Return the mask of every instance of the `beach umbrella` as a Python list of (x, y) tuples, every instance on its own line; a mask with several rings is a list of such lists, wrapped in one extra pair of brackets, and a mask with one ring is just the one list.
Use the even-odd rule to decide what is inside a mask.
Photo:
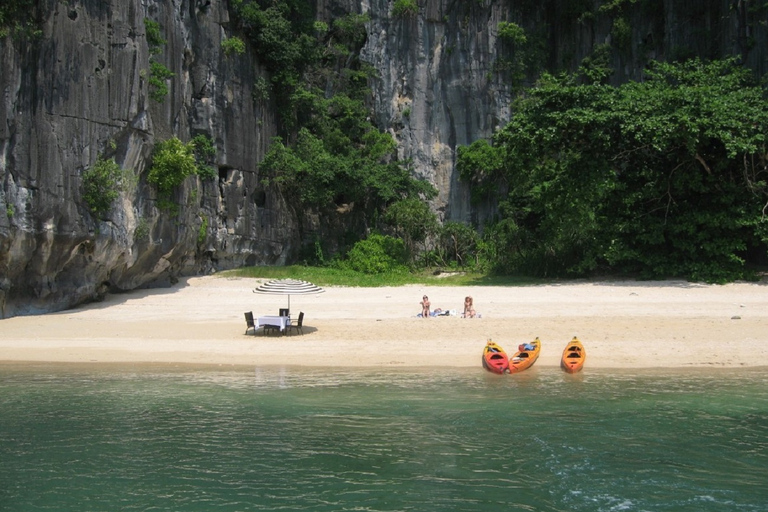
[(260, 285), (253, 290), (254, 293), (288, 295), (288, 308), (290, 311), (290, 299), (291, 295), (305, 295), (322, 293), (326, 290), (307, 281), (292, 279), (279, 279), (269, 281)]

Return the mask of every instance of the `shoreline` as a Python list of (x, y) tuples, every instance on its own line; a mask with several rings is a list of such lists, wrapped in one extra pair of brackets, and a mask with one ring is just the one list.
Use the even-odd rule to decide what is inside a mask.
[[(453, 287), (414, 285), (378, 288), (330, 287), (323, 294), (291, 297), (292, 315), (305, 311), (304, 335), (245, 335), (244, 311), (270, 315), (288, 304), (287, 296), (254, 294), (252, 290), (264, 279), (207, 277), (186, 278), (172, 288), (141, 290), (107, 297), (105, 301), (62, 312), (0, 320), (0, 362), (10, 364), (69, 363), (97, 363), (386, 368), (479, 367), (485, 341), (491, 338), (511, 354), (519, 344), (539, 336), (543, 348), (536, 367), (557, 367), (565, 344), (575, 335), (584, 343), (587, 354), (586, 368), (752, 368), (768, 365), (768, 286), (765, 282), (706, 285), (676, 281), (648, 282), (583, 282), (512, 287), (485, 286)], [(458, 317), (417, 318), (419, 302), (426, 293), (435, 307), (460, 310), (466, 295), (472, 295), (481, 318), (465, 319)]]

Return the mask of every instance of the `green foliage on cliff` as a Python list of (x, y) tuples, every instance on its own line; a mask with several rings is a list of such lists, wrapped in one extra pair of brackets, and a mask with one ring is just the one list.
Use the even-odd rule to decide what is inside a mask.
[(750, 277), (744, 257), (755, 249), (765, 258), (767, 244), (764, 208), (768, 200), (768, 175), (766, 143), (768, 132), (768, 106), (764, 90), (733, 60), (705, 64), (696, 60), (679, 65), (656, 63), (648, 71), (648, 81), (615, 87), (597, 84), (579, 85), (573, 77), (545, 77), (517, 103), (511, 122), (494, 137), (493, 146), (480, 142), (459, 151), (457, 164), (463, 178), (499, 204), (499, 219), (485, 229), (482, 257), (500, 271), (542, 275), (579, 275), (599, 269), (626, 272), (649, 278), (676, 276), (713, 282)]
[(219, 175), (213, 165), (213, 161), (216, 153), (216, 149), (211, 138), (201, 134), (194, 137), (191, 142), (195, 156), (197, 167), (196, 171), (197, 175), (206, 180), (215, 180)]
[(520, 87), (527, 76), (533, 76), (537, 75), (544, 59), (545, 47), (545, 37), (542, 31), (530, 35), (520, 26), (512, 22), (503, 21), (498, 24), (497, 29), (499, 45), (498, 50), (498, 55), (493, 68), (495, 72), (499, 73), (516, 87)]
[[(163, 102), (168, 93), (167, 80), (176, 75), (165, 66), (157, 61), (150, 59), (149, 85), (150, 87), (149, 94), (150, 98), (159, 103)], [(150, 55), (153, 56), (163, 52), (163, 47), (167, 41), (162, 38), (161, 31), (159, 23), (145, 17), (144, 22), (148, 46)]]
[(144, 18), (144, 22), (149, 50), (151, 55), (157, 54), (162, 52), (162, 47), (168, 42), (162, 37), (160, 25), (159, 23), (148, 18)]
[(156, 186), (163, 199), (168, 199), (174, 188), (182, 184), (188, 176), (197, 175), (204, 179), (214, 179), (218, 176), (211, 163), (216, 150), (212, 140), (204, 135), (197, 135), (193, 140), (186, 144), (176, 137), (159, 142), (156, 146), (153, 154), (152, 165), (147, 176), (147, 181)]
[(199, 246), (205, 243), (207, 237), (208, 225), (209, 221), (207, 216), (201, 218), (201, 224), (198, 230), (197, 242)]
[(273, 141), (269, 151), (260, 165), (260, 172), (265, 179), (279, 186), (295, 206), (329, 214), (341, 207), (348, 208), (352, 207), (372, 219), (389, 204), (402, 198), (420, 193), (432, 195), (434, 191), (428, 184), (412, 179), (407, 168), (395, 162), (388, 162), (395, 148), (394, 142), (389, 135), (373, 130), (364, 131), (353, 123), (345, 127), (331, 123), (332, 130), (319, 136), (304, 127), (299, 133), (295, 147), (288, 147), (279, 140)]
[(150, 61), (150, 75), (149, 79), (150, 91), (149, 96), (155, 101), (159, 103), (163, 102), (168, 93), (167, 80), (175, 75), (167, 67), (160, 63), (155, 61)]
[(498, 26), (498, 37), (506, 41), (519, 45), (525, 44), (527, 41), (527, 37), (523, 28), (516, 24), (511, 22), (500, 22)]
[(234, 54), (239, 55), (244, 54), (246, 50), (245, 44), (243, 40), (236, 36), (232, 36), (234, 37), (226, 38), (222, 43), (222, 48), (226, 55), (230, 55)]
[[(408, 197), (431, 197), (436, 193), (429, 184), (413, 179), (407, 162), (398, 161), (395, 140), (373, 124), (374, 113), (370, 105), (369, 81), (376, 76), (371, 66), (359, 60), (358, 55), (366, 39), (367, 16), (352, 14), (335, 19), (331, 25), (316, 22), (310, 3), (305, 0), (234, 0), (231, 5), (238, 28), (246, 35), (254, 51), (270, 73), (269, 91), (259, 88), (254, 97), (262, 101), (268, 98), (275, 102), (279, 118), (280, 137), (275, 139), (259, 167), (259, 176), (264, 184), (277, 186), (297, 212), (300, 223), (304, 212), (317, 213), (323, 223), (351, 213), (353, 218), (375, 228), (389, 206)], [(362, 231), (354, 234), (355, 239), (366, 235)]]
[(113, 159), (99, 158), (92, 167), (85, 170), (82, 175), (82, 196), (92, 214), (98, 217), (102, 217), (108, 213), (122, 188), (128, 183), (128, 176)]
[(613, 74), (613, 70), (610, 65), (611, 47), (609, 44), (599, 44), (594, 47), (592, 54), (584, 58), (579, 66), (578, 73), (582, 80), (588, 83), (606, 83), (608, 78)]
[(412, 17), (418, 15), (418, 6), (416, 0), (395, 0), (395, 1), (392, 7), (392, 17), (399, 18)]
[(179, 138), (174, 137), (158, 143), (153, 154), (152, 166), (147, 177), (148, 182), (154, 184), (162, 195), (169, 196), (173, 189), (181, 184), (187, 177), (196, 173), (197, 169), (193, 144), (184, 144)]
[(41, 33), (36, 27), (34, 16), (36, 2), (33, 0), (4, 0), (0, 6), (0, 39), (10, 36), (19, 35), (27, 35), (36, 36)]
[(633, 4), (637, 3), (640, 0), (604, 0), (600, 6), (598, 10), (603, 13), (613, 13), (618, 12), (628, 7)]

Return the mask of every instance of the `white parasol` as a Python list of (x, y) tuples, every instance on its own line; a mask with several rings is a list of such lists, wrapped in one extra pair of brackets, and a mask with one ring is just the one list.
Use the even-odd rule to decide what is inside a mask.
[(316, 294), (324, 292), (324, 289), (307, 281), (292, 279), (279, 279), (269, 281), (260, 285), (253, 290), (254, 293), (288, 295), (288, 308), (290, 311), (290, 295), (301, 295)]

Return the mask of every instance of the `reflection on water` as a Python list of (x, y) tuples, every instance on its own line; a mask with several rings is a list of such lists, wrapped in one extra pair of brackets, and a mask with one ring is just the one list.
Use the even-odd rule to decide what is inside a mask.
[(238, 368), (233, 369), (40, 365), (0, 365), (0, 510), (186, 510), (365, 510), (369, 511), (478, 510), (594, 511), (631, 510), (678, 511), (767, 510), (768, 502), (764, 481), (768, 466), (768, 371), (761, 369), (732, 370), (628, 371), (587, 370), (574, 376), (547, 367), (509, 376), (493, 375), (478, 368), (422, 371), (368, 369)]

